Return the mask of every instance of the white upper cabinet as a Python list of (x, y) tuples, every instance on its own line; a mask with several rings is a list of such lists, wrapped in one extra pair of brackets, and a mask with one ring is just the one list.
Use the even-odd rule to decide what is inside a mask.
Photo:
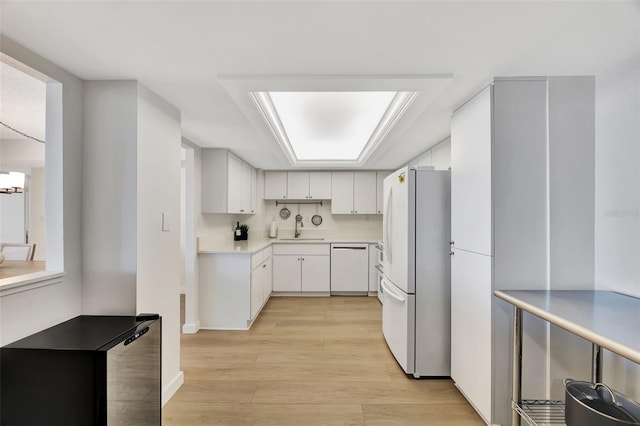
[(251, 168), (251, 192), (250, 207), (251, 213), (256, 213), (257, 209), (257, 172), (255, 168)]
[(383, 214), (383, 184), (384, 178), (390, 174), (390, 171), (377, 171), (376, 174), (376, 214)]
[(331, 172), (309, 172), (309, 198), (314, 199), (326, 200), (331, 199), (332, 195), (332, 191)]
[(296, 200), (307, 199), (309, 198), (309, 172), (287, 172), (287, 198)]
[(309, 199), (326, 200), (331, 199), (331, 172), (296, 171), (290, 172), (276, 172), (270, 171), (265, 173), (265, 199), (277, 199), (304, 200)]
[(287, 172), (279, 171), (266, 171), (264, 179), (265, 186), (264, 191), (264, 199), (272, 200), (276, 200), (287, 199)]
[(356, 172), (344, 172), (332, 172), (332, 214), (375, 214), (377, 201), (376, 198), (376, 171)]
[(353, 206), (353, 178), (354, 172), (344, 172), (332, 172), (332, 183), (331, 210), (332, 214), (353, 214), (354, 209)]
[(492, 255), (491, 181), (492, 123), (492, 87), (488, 87), (469, 102), (453, 114), (451, 125), (451, 160), (452, 166), (451, 177), (452, 197), (451, 201), (452, 219), (451, 240), (455, 242), (456, 247), (487, 255)]
[(376, 171), (367, 171), (365, 172), (354, 172), (354, 214), (375, 214), (377, 201), (376, 196), (377, 191), (376, 186)]
[(202, 149), (202, 158), (201, 186), (202, 204), (202, 213), (235, 213), (248, 214), (255, 213), (255, 192), (253, 188), (255, 184), (255, 169), (227, 150), (221, 149)]

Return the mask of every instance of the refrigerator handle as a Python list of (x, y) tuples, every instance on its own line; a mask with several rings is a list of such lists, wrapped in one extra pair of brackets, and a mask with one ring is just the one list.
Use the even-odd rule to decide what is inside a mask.
[(385, 220), (384, 229), (386, 238), (385, 245), (385, 256), (387, 256), (389, 261), (392, 261), (392, 233), (390, 228), (391, 220), (391, 210), (392, 192), (393, 186), (391, 185), (388, 192), (387, 197), (386, 211), (384, 213), (384, 222)]
[(386, 286), (386, 281), (384, 278), (381, 282), (382, 289), (384, 294), (390, 296), (397, 301), (401, 303), (405, 303), (405, 298), (401, 297), (397, 295), (390, 289)]

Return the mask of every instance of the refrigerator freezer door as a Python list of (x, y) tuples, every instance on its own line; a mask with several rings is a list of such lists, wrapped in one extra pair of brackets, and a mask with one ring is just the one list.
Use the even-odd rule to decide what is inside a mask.
[(407, 294), (403, 292), (383, 277), (381, 283), (384, 295), (383, 312), (383, 333), (388, 346), (399, 364), (407, 374), (413, 374), (415, 366), (415, 295)]
[(409, 180), (412, 176), (411, 171), (405, 167), (389, 175), (384, 181), (383, 241), (385, 249), (384, 264), (383, 270), (390, 281), (406, 293), (414, 293), (415, 289), (408, 281), (409, 260), (408, 255), (408, 238), (414, 227), (410, 228), (408, 211), (410, 201)]

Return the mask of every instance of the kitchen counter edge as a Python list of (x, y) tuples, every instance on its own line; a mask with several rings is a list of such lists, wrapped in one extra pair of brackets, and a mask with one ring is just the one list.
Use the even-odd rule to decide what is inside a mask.
[(264, 239), (258, 240), (236, 241), (230, 242), (226, 244), (212, 244), (205, 248), (200, 248), (197, 253), (200, 254), (254, 254), (274, 244), (327, 244), (338, 243), (373, 244), (381, 242), (381, 238), (326, 238), (323, 240), (303, 240)]

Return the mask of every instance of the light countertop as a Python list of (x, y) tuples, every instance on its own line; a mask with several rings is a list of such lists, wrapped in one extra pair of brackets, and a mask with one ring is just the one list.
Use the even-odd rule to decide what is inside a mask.
[(515, 291), (504, 290), (495, 292), (496, 297), (581, 337), (637, 363), (640, 363), (640, 299), (609, 291)]
[(380, 242), (382, 238), (362, 237), (354, 237), (350, 238), (338, 237), (326, 237), (322, 240), (318, 239), (306, 239), (302, 237), (296, 240), (284, 238), (273, 239), (267, 238), (255, 238), (244, 241), (236, 241), (214, 242), (206, 243), (200, 242), (198, 250), (198, 254), (212, 254), (235, 253), (240, 253), (253, 254), (273, 244), (320, 244), (343, 243), (367, 243), (372, 244)]

